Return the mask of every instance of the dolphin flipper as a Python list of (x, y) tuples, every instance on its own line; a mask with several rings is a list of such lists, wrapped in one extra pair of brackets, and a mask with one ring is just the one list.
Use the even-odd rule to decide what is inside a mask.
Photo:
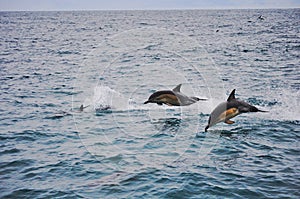
[(228, 119), (228, 120), (223, 121), (227, 124), (234, 124), (235, 122), (231, 120)]

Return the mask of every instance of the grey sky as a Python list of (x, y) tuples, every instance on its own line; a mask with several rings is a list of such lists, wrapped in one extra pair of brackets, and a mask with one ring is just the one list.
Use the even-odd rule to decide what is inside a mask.
[(239, 8), (300, 8), (300, 0), (0, 0), (0, 10), (4, 11), (19, 10), (31, 11), (42, 10), (111, 10), (125, 10), (148, 9), (216, 9)]

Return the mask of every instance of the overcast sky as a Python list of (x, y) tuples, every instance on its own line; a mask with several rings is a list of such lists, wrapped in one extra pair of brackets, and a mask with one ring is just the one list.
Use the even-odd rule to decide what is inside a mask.
[(0, 11), (20, 11), (18, 10), (26, 11), (41, 11), (58, 10), (134, 10), (161, 9), (217, 9), (240, 8), (300, 8), (300, 0), (0, 0)]

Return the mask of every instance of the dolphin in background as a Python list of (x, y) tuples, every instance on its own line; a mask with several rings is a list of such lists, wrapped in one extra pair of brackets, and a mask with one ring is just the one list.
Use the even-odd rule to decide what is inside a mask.
[(225, 122), (227, 124), (232, 124), (235, 122), (231, 120), (230, 119), (240, 114), (250, 112), (266, 112), (268, 111), (263, 111), (243, 101), (239, 100), (235, 98), (235, 89), (234, 89), (229, 96), (226, 102), (223, 102), (216, 107), (212, 112), (210, 115), (209, 119), (208, 124), (205, 128), (205, 132), (207, 132), (208, 128), (216, 124), (221, 122)]
[(144, 104), (151, 103), (155, 103), (159, 105), (165, 104), (169, 106), (187, 106), (192, 104), (200, 100), (207, 100), (205, 99), (201, 99), (197, 97), (189, 97), (180, 92), (181, 86), (183, 84), (179, 84), (172, 90), (166, 90), (158, 91), (152, 94), (147, 101), (144, 102)]
[(84, 106), (82, 103), (80, 107), (79, 108), (80, 113), (81, 112), (86, 108), (90, 106), (91, 105)]

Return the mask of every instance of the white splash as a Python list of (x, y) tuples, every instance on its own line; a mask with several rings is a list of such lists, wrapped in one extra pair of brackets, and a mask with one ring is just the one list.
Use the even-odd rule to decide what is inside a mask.
[(97, 86), (94, 88), (93, 103), (94, 110), (101, 110), (112, 109), (123, 110), (128, 108), (129, 104), (131, 104), (131, 100), (129, 99), (128, 99), (120, 93), (114, 90), (107, 86), (105, 86), (99, 85), (101, 86)]

